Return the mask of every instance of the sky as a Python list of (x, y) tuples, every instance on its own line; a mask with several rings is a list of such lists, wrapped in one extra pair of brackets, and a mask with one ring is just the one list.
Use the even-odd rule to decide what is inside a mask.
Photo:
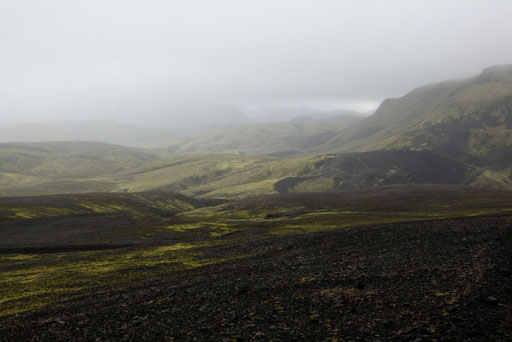
[(428, 83), (471, 76), (491, 65), (512, 63), (512, 0), (400, 0), (373, 1), (369, 0), (119, 0), (0, 0), (0, 117), (2, 122), (60, 120), (109, 120), (150, 125), (169, 125), (198, 120), (235, 120), (237, 108), (245, 110), (277, 106), (305, 106), (326, 109), (374, 110), (384, 98), (402, 96), (413, 88)]

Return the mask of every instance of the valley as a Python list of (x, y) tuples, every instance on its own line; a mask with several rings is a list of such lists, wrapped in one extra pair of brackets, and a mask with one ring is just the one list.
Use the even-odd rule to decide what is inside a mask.
[(0, 196), (106, 191), (124, 191), (133, 192), (157, 190), (178, 191), (190, 196), (218, 198), (240, 198), (251, 195), (291, 192), (318, 192), (370, 187), (389, 184), (422, 183), (470, 185), (485, 188), (512, 189), (512, 122), (511, 118), (512, 66), (496, 66), (485, 69), (481, 74), (469, 79), (451, 81), (419, 87), (401, 98), (385, 100), (374, 114), (366, 118), (344, 115), (335, 118), (339, 124), (333, 124), (330, 118), (311, 123), (303, 118), (295, 122), (258, 124), (213, 130), (164, 148), (147, 149), (92, 142), (0, 143)]
[(151, 1), (37, 1), (0, 0), (0, 342), (317, 342), (512, 342), (512, 39), (512, 0), (355, 1), (237, 1), (233, 0)]
[(235, 127), (216, 128), (157, 148), (126, 146), (94, 141), (5, 142), (0, 144), (0, 336), (8, 341), (74, 341), (193, 340), (205, 341), (280, 340), (435, 340), (502, 341), (512, 338), (510, 282), (512, 263), (512, 160), (510, 135), (512, 131), (512, 66), (490, 67), (473, 78), (429, 85), (415, 89), (401, 98), (385, 100), (372, 116), (360, 117), (347, 114), (314, 120), (303, 116), (287, 122), (254, 123)]

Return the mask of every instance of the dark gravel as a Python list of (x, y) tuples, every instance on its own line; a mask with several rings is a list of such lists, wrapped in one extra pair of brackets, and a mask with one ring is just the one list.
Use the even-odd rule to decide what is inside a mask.
[(178, 272), (170, 275), (145, 279), (122, 291), (107, 291), (84, 297), (40, 311), (8, 318), (0, 323), (0, 341), (249, 341), (320, 341), (324, 340), (341, 341), (512, 341), (512, 280), (511, 276), (512, 222), (507, 216), (378, 225), (242, 242), (236, 245), (205, 248), (206, 257), (251, 255), (245, 258)]

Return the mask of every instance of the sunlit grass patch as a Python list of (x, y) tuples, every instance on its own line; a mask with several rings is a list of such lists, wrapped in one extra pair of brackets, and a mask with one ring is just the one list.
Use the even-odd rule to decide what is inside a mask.
[(5, 220), (11, 220), (28, 219), (46, 217), (58, 216), (65, 215), (69, 215), (75, 213), (75, 211), (70, 209), (64, 208), (53, 207), (45, 206), (37, 206), (15, 207), (0, 206), (0, 221)]
[[(31, 310), (36, 309), (49, 304), (56, 303), (76, 295), (83, 295), (93, 292), (102, 287), (113, 289), (126, 287), (132, 280), (153, 277), (166, 273), (222, 262), (247, 256), (239, 256), (228, 258), (209, 258), (204, 255), (203, 248), (215, 246), (229, 242), (213, 241), (207, 241), (198, 243), (183, 243), (167, 246), (140, 248), (110, 251), (76, 252), (49, 254), (38, 256), (38, 263), (31, 263), (33, 258), (26, 258), (20, 254), (7, 255), (0, 257), (0, 317)], [(14, 260), (21, 268), (13, 270), (9, 267)], [(28, 261), (26, 265), (22, 264), (24, 260)]]
[(94, 213), (114, 213), (118, 212), (127, 211), (127, 209), (128, 208), (117, 205), (110, 204), (108, 205), (100, 204), (93, 202), (81, 201), (80, 203), (79, 201), (79, 206), (89, 210), (93, 212)]

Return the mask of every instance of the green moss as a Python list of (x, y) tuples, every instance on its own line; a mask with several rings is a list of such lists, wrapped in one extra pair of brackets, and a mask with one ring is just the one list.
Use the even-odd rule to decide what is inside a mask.
[[(0, 257), (0, 317), (24, 311), (33, 310), (49, 304), (54, 304), (70, 297), (88, 293), (99, 286), (107, 286), (111, 288), (122, 288), (132, 279), (140, 279), (157, 276), (161, 274), (225, 261), (247, 256), (237, 256), (229, 258), (205, 258), (203, 249), (229, 242), (223, 241), (207, 241), (195, 243), (183, 243), (167, 246), (110, 251), (79, 252), (48, 254), (37, 257), (20, 255), (8, 255)], [(14, 259), (17, 263), (16, 270), (12, 270), (11, 263)], [(38, 259), (36, 264), (34, 258)]]
[(44, 217), (48, 217), (65, 215), (69, 215), (75, 213), (75, 211), (70, 209), (42, 206), (35, 206), (17, 207), (7, 206), (3, 205), (5, 206), (0, 206), (0, 220), (11, 220), (28, 219)]
[[(143, 214), (146, 209), (151, 220), (137, 222), (134, 226), (108, 236), (115, 240), (116, 234), (125, 234), (139, 238), (148, 238), (152, 235), (186, 236), (187, 241), (199, 241), (157, 247), (129, 248), (101, 251), (46, 254), (31, 256), (17, 254), (0, 256), (0, 317), (23, 311), (32, 310), (76, 296), (108, 289), (121, 289), (133, 279), (146, 279), (181, 270), (244, 257), (240, 255), (229, 258), (214, 258), (208, 252), (208, 248), (220, 245), (284, 234), (295, 234), (363, 225), (484, 215), (512, 215), (512, 201), (508, 193), (456, 188), (433, 188), (417, 187), (415, 191), (398, 187), (345, 193), (341, 195), (316, 194), (285, 196), (263, 196), (241, 200), (212, 207), (204, 207), (184, 212), (172, 217), (153, 217), (162, 209), (165, 214), (169, 210), (190, 208), (196, 205), (186, 202), (158, 199), (145, 194), (134, 202), (127, 201), (134, 197), (130, 194), (94, 201), (84, 198), (75, 198), (70, 210), (77, 210), (85, 213), (97, 210), (124, 213), (129, 217)], [(54, 211), (33, 207), (38, 214)], [(105, 236), (100, 236), (98, 242), (104, 242)]]

